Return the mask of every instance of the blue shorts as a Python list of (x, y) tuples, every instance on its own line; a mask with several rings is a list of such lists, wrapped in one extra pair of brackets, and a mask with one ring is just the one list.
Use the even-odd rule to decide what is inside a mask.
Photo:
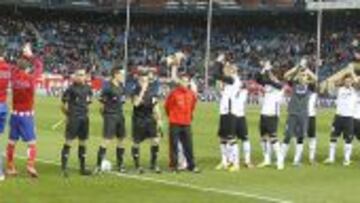
[(12, 114), (10, 120), (10, 132), (9, 139), (13, 141), (17, 141), (21, 138), (23, 142), (28, 142), (36, 140), (35, 128), (34, 121), (34, 117), (31, 115), (27, 116), (21, 115), (22, 116)]
[(7, 107), (6, 103), (0, 103), (0, 134), (4, 133), (6, 123), (7, 113)]

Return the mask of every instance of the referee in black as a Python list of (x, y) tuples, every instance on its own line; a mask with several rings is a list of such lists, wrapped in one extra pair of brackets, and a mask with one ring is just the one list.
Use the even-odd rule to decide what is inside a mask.
[(89, 132), (89, 128), (88, 107), (91, 102), (92, 95), (92, 91), (90, 86), (86, 83), (87, 75), (85, 69), (80, 69), (75, 72), (75, 76), (73, 84), (66, 89), (62, 97), (62, 110), (66, 117), (65, 142), (62, 149), (61, 154), (61, 168), (64, 175), (66, 178), (68, 176), (67, 165), (70, 152), (70, 148), (72, 143), (75, 139), (79, 140), (78, 152), (78, 156), (80, 165), (80, 174), (86, 176), (91, 175), (91, 171), (86, 168), (86, 141), (88, 140)]
[(119, 172), (126, 173), (123, 161), (123, 157), (125, 150), (123, 143), (126, 134), (125, 131), (125, 121), (123, 113), (123, 105), (126, 98), (124, 86), (124, 75), (123, 70), (119, 67), (114, 67), (111, 71), (111, 78), (108, 84), (104, 86), (101, 92), (100, 97), (101, 108), (100, 109), (103, 119), (103, 140), (99, 148), (97, 155), (97, 167), (96, 172), (100, 171), (102, 161), (103, 161), (106, 155), (106, 149), (108, 144), (116, 137), (117, 139), (116, 157), (117, 163), (117, 168)]
[(139, 72), (138, 80), (138, 84), (133, 94), (132, 99), (133, 106), (132, 123), (132, 131), (133, 145), (131, 151), (135, 166), (138, 173), (143, 173), (144, 171), (140, 164), (140, 144), (146, 139), (150, 139), (151, 143), (150, 154), (150, 169), (156, 173), (162, 173), (157, 163), (157, 159), (159, 150), (159, 145), (160, 139), (159, 132), (164, 132), (160, 129), (162, 129), (162, 122), (160, 110), (159, 108), (157, 92), (153, 88), (154, 83), (150, 83), (148, 71), (144, 70)]

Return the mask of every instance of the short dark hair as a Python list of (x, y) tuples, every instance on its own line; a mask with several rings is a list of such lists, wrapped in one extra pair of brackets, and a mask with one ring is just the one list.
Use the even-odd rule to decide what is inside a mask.
[(122, 70), (122, 67), (118, 66), (116, 66), (112, 68), (110, 72), (111, 77), (113, 77), (117, 74)]
[(342, 79), (344, 80), (350, 78), (352, 79), (352, 74), (350, 73), (348, 73), (344, 75)]

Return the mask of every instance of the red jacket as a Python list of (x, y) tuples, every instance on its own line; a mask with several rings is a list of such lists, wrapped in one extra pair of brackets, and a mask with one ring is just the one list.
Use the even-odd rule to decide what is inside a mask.
[(177, 87), (171, 91), (165, 102), (165, 107), (166, 113), (169, 119), (169, 123), (171, 124), (184, 125), (190, 125), (192, 121), (192, 117), (196, 104), (197, 101), (196, 96), (194, 92), (188, 88), (182, 87)]

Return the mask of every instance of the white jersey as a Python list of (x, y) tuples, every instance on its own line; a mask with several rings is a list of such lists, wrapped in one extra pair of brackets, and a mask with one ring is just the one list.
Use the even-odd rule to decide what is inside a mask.
[(317, 93), (311, 93), (311, 94), (309, 98), (308, 107), (308, 113), (309, 117), (314, 117), (316, 116), (316, 112), (317, 98)]
[(270, 85), (265, 85), (264, 88), (264, 92), (265, 90), (262, 106), (261, 111), (261, 115), (270, 116), (279, 116), (280, 114), (280, 108), (283, 97), (284, 91), (280, 89), (278, 89)]
[(228, 84), (224, 83), (224, 86), (222, 92), (221, 90), (220, 109), (220, 114), (223, 115), (231, 113), (233, 113), (232, 111), (234, 104), (234, 100), (236, 95), (239, 91), (242, 85), (242, 83), (239, 78), (240, 77), (235, 76), (233, 77), (234, 81), (233, 84)]
[(244, 89), (239, 89), (236, 95), (235, 95), (233, 108), (232, 109), (232, 114), (238, 117), (244, 117), (245, 115), (245, 108), (248, 96), (248, 90)]
[(354, 117), (355, 119), (359, 119), (360, 121), (360, 91), (356, 91), (356, 100)]
[(357, 97), (354, 88), (339, 87), (337, 94), (336, 105), (336, 115), (346, 117), (353, 117), (354, 115)]

